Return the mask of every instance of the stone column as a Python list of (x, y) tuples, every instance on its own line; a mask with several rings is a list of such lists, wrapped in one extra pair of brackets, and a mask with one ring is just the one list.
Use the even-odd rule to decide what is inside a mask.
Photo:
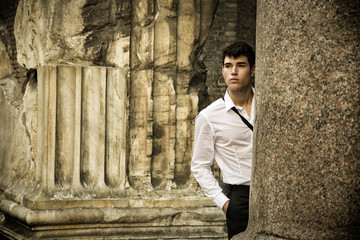
[(257, 37), (256, 86), (257, 114), (255, 132), (253, 174), (250, 203), (250, 220), (248, 229), (233, 239), (359, 239), (359, 220), (360, 198), (359, 194), (360, 164), (359, 160), (360, 152), (360, 77), (359, 70), (360, 62), (358, 50), (359, 46), (359, 1), (258, 1)]
[(130, 135), (129, 174), (129, 181), (131, 186), (135, 188), (144, 188), (151, 189), (151, 157), (152, 153), (153, 105), (152, 93), (153, 89), (153, 70), (152, 65), (154, 57), (153, 49), (154, 39), (154, 29), (153, 27), (155, 14), (154, 1), (147, 1), (137, 0), (132, 2), (132, 17), (131, 50), (134, 54), (130, 54), (131, 81), (130, 79), (130, 123), (129, 127)]
[(150, 192), (156, 189), (165, 189), (170, 190), (187, 189), (186, 194), (202, 194), (190, 171), (190, 164), (192, 153), (194, 120), (198, 112), (199, 99), (198, 82), (203, 81), (205, 87), (205, 73), (198, 71), (198, 55), (205, 41), (217, 7), (217, 0), (207, 1), (202, 0), (192, 1), (146, 1), (138, 0), (132, 2), (132, 27), (130, 65), (131, 70), (130, 91), (130, 126), (129, 183), (135, 189), (145, 189)]
[[(198, 186), (190, 171), (190, 163), (192, 155), (192, 151), (195, 119), (199, 111), (199, 100), (205, 88), (205, 76), (199, 71), (201, 68), (198, 63), (198, 51), (203, 45), (207, 37), (218, 4), (217, 0), (210, 1), (202, 0), (192, 1), (180, 0), (178, 4), (177, 35), (176, 67), (177, 71), (175, 84), (176, 94), (176, 148), (174, 176), (177, 187), (183, 189), (188, 188), (189, 190)], [(199, 87), (202, 83), (204, 85)]]
[(152, 170), (152, 185), (156, 188), (164, 189), (166, 187), (170, 188), (174, 177), (175, 153), (175, 126), (176, 118), (175, 111), (176, 107), (174, 82), (176, 77), (176, 38), (177, 10), (174, 6), (175, 2), (166, 0), (157, 1), (158, 15), (154, 27), (154, 53), (155, 57), (154, 62), (154, 93), (153, 91), (154, 105), (153, 148)]
[(33, 193), (31, 197), (26, 197), (24, 201), (35, 204), (40, 197), (53, 199), (71, 198), (91, 196), (96, 193), (97, 197), (106, 196), (110, 193), (121, 196), (125, 190), (125, 165), (127, 116), (126, 112), (127, 92), (125, 71), (119, 68), (58, 66), (47, 66), (38, 68), (38, 137), (37, 151), (38, 157), (36, 162), (37, 168), (36, 180), (38, 190)]

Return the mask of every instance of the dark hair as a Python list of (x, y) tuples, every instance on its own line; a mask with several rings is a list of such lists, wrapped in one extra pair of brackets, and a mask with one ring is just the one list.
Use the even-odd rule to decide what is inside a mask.
[(244, 56), (246, 56), (249, 62), (250, 68), (250, 69), (254, 66), (255, 62), (255, 54), (253, 50), (246, 42), (243, 42), (239, 41), (241, 42), (236, 42), (230, 45), (223, 50), (222, 62), (222, 66), (224, 63), (225, 57), (232, 57), (236, 58), (243, 55)]

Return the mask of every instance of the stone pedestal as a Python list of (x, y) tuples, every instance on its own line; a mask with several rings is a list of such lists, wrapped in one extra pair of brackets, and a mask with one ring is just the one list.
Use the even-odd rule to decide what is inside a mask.
[(232, 239), (357, 239), (360, 235), (360, 198), (359, 194), (360, 186), (360, 113), (360, 77), (359, 70), (360, 62), (358, 50), (359, 43), (359, 1), (258, 1), (256, 84), (257, 115), (255, 131), (253, 177), (252, 181), (249, 228)]

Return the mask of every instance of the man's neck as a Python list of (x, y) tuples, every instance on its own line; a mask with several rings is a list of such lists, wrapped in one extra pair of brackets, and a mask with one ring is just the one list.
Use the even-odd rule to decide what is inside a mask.
[(252, 88), (250, 87), (248, 88), (247, 88), (242, 91), (238, 91), (234, 92), (229, 90), (228, 92), (235, 106), (245, 107), (251, 104), (253, 96)]

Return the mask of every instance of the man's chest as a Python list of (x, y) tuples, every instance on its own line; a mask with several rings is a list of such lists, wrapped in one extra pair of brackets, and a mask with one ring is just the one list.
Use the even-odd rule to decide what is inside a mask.
[(212, 121), (212, 125), (214, 132), (214, 138), (216, 142), (223, 144), (241, 144), (241, 145), (250, 143), (252, 139), (252, 131), (242, 121), (238, 115), (232, 116), (225, 116), (222, 118), (216, 119)]

